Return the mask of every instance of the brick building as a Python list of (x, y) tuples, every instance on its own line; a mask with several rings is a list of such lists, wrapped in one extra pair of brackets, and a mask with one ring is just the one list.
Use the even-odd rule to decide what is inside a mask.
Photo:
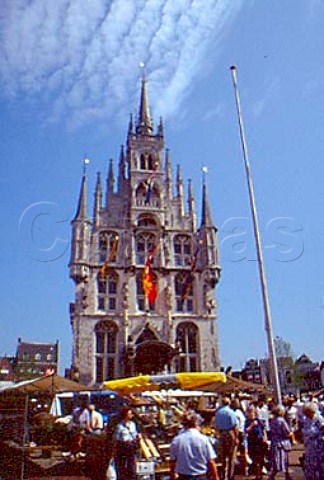
[(21, 380), (44, 375), (50, 373), (57, 372), (58, 368), (59, 346), (59, 342), (51, 343), (46, 343), (25, 341), (20, 338), (19, 337), (15, 361), (15, 372), (16, 380)]

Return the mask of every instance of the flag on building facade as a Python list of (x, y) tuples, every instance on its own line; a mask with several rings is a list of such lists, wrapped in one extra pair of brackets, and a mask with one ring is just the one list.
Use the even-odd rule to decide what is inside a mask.
[(101, 278), (104, 278), (106, 274), (106, 272), (111, 262), (115, 260), (116, 258), (117, 249), (118, 245), (118, 239), (119, 241), (118, 235), (116, 235), (111, 245), (111, 248), (110, 253), (107, 259), (100, 269), (100, 274)]
[(154, 305), (157, 295), (157, 290), (154, 279), (154, 275), (153, 270), (151, 266), (151, 262), (156, 250), (157, 246), (155, 244), (150, 251), (146, 260), (143, 272), (142, 279), (142, 283), (144, 292), (146, 297), (151, 305)]

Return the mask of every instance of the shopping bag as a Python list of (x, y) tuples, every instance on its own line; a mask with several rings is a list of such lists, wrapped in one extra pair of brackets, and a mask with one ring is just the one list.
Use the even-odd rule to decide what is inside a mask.
[(117, 476), (114, 459), (110, 459), (106, 474), (106, 476), (107, 480), (117, 480)]

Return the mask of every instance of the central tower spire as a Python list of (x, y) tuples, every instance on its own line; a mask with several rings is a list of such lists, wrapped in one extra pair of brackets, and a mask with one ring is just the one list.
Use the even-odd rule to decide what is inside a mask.
[(144, 72), (142, 78), (141, 94), (140, 103), (140, 107), (138, 121), (136, 131), (136, 133), (145, 134), (153, 134), (153, 128), (149, 108), (148, 97), (146, 83), (146, 77)]

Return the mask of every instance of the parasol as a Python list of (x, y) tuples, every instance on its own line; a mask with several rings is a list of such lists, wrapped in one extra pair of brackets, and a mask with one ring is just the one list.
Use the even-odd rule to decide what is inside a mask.
[(44, 376), (33, 379), (20, 382), (12, 386), (6, 388), (0, 391), (0, 396), (5, 395), (13, 393), (38, 393), (40, 392), (49, 394), (53, 394), (61, 392), (70, 391), (77, 391), (92, 390), (92, 388), (87, 387), (78, 383), (63, 377), (55, 373), (48, 375)]
[(108, 389), (113, 390), (121, 394), (125, 394), (138, 392), (176, 388), (188, 389), (197, 388), (211, 384), (223, 383), (226, 382), (226, 374), (219, 372), (192, 372), (188, 373), (180, 373), (161, 375), (143, 375), (103, 382), (103, 389)]

